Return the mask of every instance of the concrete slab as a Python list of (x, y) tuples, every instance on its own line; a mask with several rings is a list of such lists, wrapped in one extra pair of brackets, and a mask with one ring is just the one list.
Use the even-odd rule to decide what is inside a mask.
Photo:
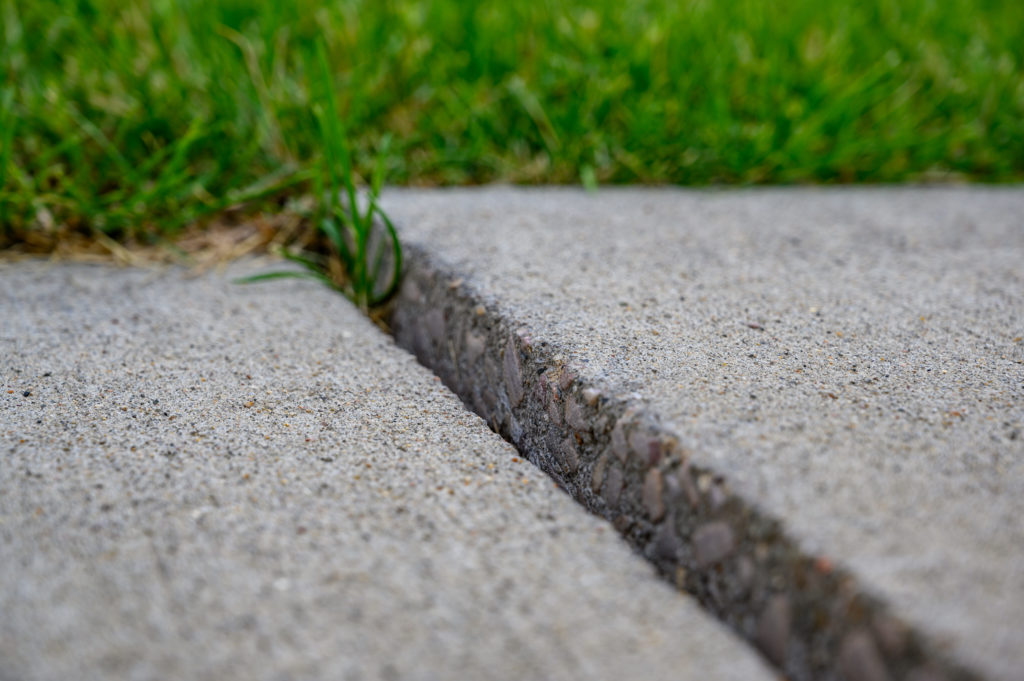
[(0, 285), (0, 679), (387, 679), (772, 678), (757, 656), (689, 599), (676, 593), (602, 521), (588, 514), (465, 409), (447, 389), (338, 296), (314, 284), (285, 282), (240, 288), (217, 276), (188, 280), (179, 273), (31, 263), (2, 266)]
[(394, 313), (396, 334), (473, 406), (586, 505), (609, 518), (664, 571), (757, 645), (793, 678), (1024, 678), (1024, 227), (1024, 189), (978, 188), (781, 189), (730, 191), (521, 189), (393, 190), (384, 203), (406, 240), (413, 264)]

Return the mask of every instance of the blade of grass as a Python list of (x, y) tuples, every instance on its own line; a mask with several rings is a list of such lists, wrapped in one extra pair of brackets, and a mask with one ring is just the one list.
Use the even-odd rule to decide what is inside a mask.
[(322, 272), (324, 268), (324, 263), (316, 261), (311, 257), (291, 252), (285, 249), (281, 249), (277, 252), (286, 259), (301, 265), (312, 272)]
[(275, 115), (275, 110), (267, 84), (260, 67), (256, 49), (250, 40), (238, 31), (227, 26), (219, 25), (215, 29), (218, 33), (236, 45), (243, 55), (245, 65), (251, 82), (256, 91), (259, 102), (258, 113), (264, 130), (264, 134), (278, 157), (288, 160), (292, 160), (292, 155), (281, 132), (281, 126)]
[(14, 133), (17, 123), (14, 117), (13, 108), (13, 100), (14, 94), (12, 88), (4, 88), (0, 96), (0, 137), (0, 177), (0, 229), (5, 230), (7, 222), (6, 193), (7, 170), (12, 162), (13, 152), (12, 148), (13, 144)]
[(104, 150), (125, 177), (130, 178), (136, 178), (136, 171), (131, 164), (118, 148), (101, 129), (72, 106), (68, 108), (68, 113), (81, 130)]
[(326, 234), (333, 244), (337, 253), (347, 269), (351, 270), (354, 266), (354, 258), (346, 240), (345, 234), (338, 227), (339, 223), (350, 230), (354, 230), (351, 218), (342, 206), (335, 205), (332, 210), (332, 214), (323, 218), (319, 225), (321, 230)]
[[(316, 43), (317, 57), (320, 74), (320, 82), (326, 108), (320, 117), (322, 132), (324, 139), (330, 178), (330, 191), (336, 191), (340, 186), (344, 188), (349, 204), (349, 209), (354, 215), (357, 204), (357, 198), (350, 152), (342, 124), (333, 84), (333, 79), (327, 56), (326, 42), (321, 36)], [(357, 233), (352, 236), (358, 236), (358, 225), (353, 225)]]
[(325, 276), (316, 272), (284, 271), (273, 272), (247, 276), (234, 279), (233, 282), (239, 284), (245, 284), (282, 279), (306, 279), (319, 281), (333, 288), (336, 288), (333, 283)]

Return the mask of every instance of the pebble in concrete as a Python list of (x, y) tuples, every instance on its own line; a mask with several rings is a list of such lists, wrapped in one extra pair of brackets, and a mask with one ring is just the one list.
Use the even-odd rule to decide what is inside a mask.
[(522, 384), (522, 379), (521, 364), (517, 347), (516, 346), (515, 339), (510, 337), (505, 349), (503, 365), (506, 390), (512, 407), (519, 406), (523, 398), (524, 394)]
[(662, 499), (663, 489), (663, 477), (661, 472), (657, 469), (650, 469), (645, 476), (642, 499), (649, 517), (652, 522), (658, 522), (665, 516), (665, 506)]
[(574, 474), (578, 470), (579, 464), (578, 454), (574, 437), (568, 437), (562, 443), (562, 464), (568, 474)]
[(564, 416), (566, 423), (578, 433), (582, 434), (589, 430), (588, 424), (585, 420), (580, 406), (575, 400), (570, 398), (565, 402), (565, 412)]
[(611, 440), (613, 453), (617, 456), (620, 461), (624, 464), (629, 454), (629, 446), (626, 434), (626, 419), (623, 417), (618, 420), (612, 431)]
[(757, 640), (761, 648), (770, 660), (780, 665), (784, 663), (789, 640), (792, 617), (790, 602), (786, 595), (775, 595), (769, 599), (759, 619), (757, 627)]
[(604, 480), (605, 472), (608, 462), (607, 454), (600, 456), (595, 464), (591, 473), (591, 490), (594, 494), (598, 494), (600, 491)]
[(694, 531), (693, 540), (697, 566), (703, 568), (707, 568), (727, 558), (732, 552), (735, 547), (735, 539), (731, 527), (722, 520), (703, 524)]
[(613, 509), (617, 507), (622, 490), (624, 480), (622, 470), (617, 466), (612, 466), (608, 473), (604, 489), (604, 499), (608, 506)]

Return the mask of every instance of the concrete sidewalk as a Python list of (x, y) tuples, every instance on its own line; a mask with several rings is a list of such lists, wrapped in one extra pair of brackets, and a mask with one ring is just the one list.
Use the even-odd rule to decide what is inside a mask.
[(759, 657), (688, 598), (661, 581), (604, 521), (590, 515), (464, 408), (447, 389), (337, 295), (311, 283), (281, 282), (241, 288), (215, 276), (188, 280), (179, 273), (24, 263), (0, 268), (0, 680), (48, 679), (772, 679)]
[(1024, 679), (1024, 191), (1018, 188), (802, 189), (723, 191), (604, 189), (592, 196), (576, 190), (491, 188), (444, 191), (392, 190), (384, 205), (401, 228), (412, 263), (393, 317), (396, 335), (470, 404), (585, 505), (607, 517), (668, 576), (759, 647), (794, 679)]

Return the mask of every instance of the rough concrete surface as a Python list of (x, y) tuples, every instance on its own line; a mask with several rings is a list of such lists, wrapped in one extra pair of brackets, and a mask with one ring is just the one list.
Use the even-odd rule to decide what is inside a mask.
[(760, 659), (691, 600), (674, 592), (601, 520), (588, 514), (460, 404), (453, 394), (341, 298), (314, 284), (289, 281), (242, 287), (215, 276), (187, 279), (179, 272), (25, 263), (0, 268), (0, 679), (622, 679), (770, 679)]
[(796, 678), (959, 678), (1024, 679), (1024, 191), (1018, 188), (898, 188), (711, 191), (601, 189), (595, 196), (576, 190), (491, 188), (439, 191), (393, 190), (384, 202), (412, 254), (411, 274), (396, 305), (397, 338), (431, 363), (464, 398), (591, 508), (606, 515), (660, 566), (727, 620)]

